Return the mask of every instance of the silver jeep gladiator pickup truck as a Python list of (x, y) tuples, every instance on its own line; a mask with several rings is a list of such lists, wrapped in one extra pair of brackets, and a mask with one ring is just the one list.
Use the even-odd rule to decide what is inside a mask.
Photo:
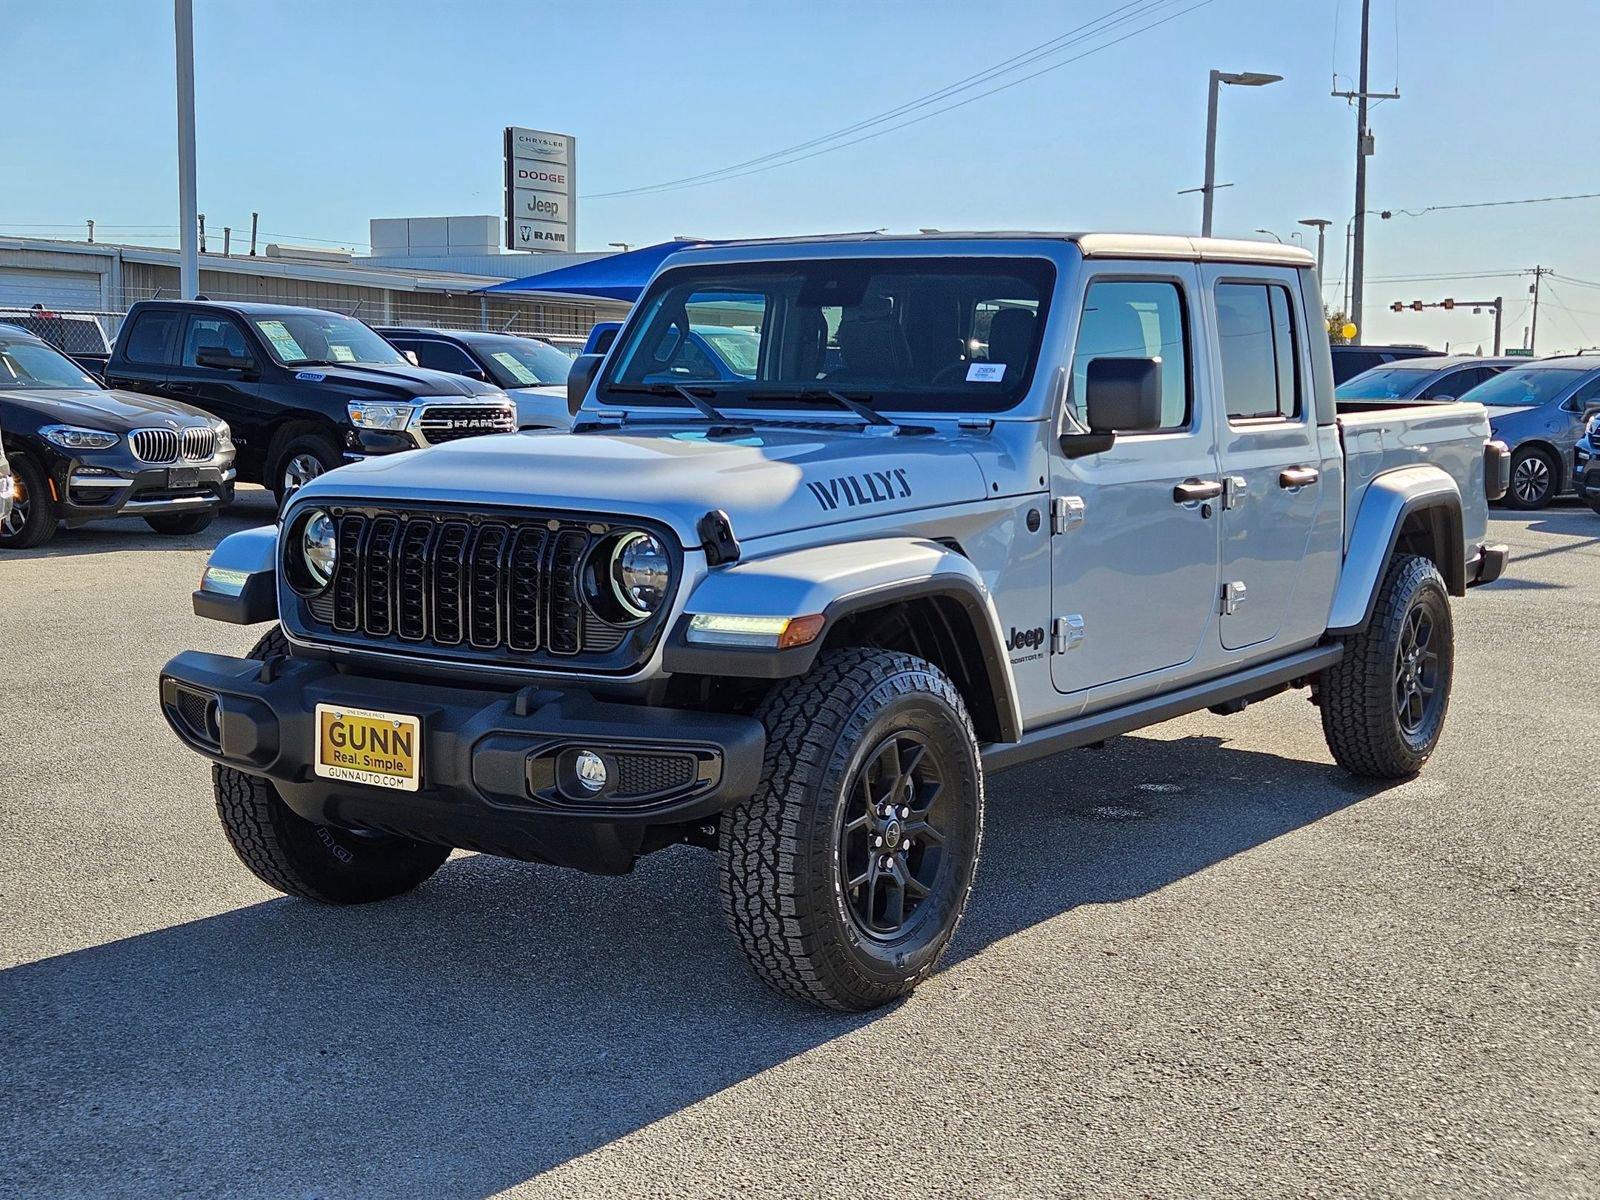
[[(419, 885), (454, 848), (622, 874), (643, 854), (683, 842), (716, 852), (725, 915), (758, 975), (785, 994), (839, 1009), (867, 1009), (905, 994), (930, 973), (960, 921), (979, 861), (986, 773), (1206, 708), (1224, 714), (1289, 688), (1309, 688), (1335, 761), (1359, 775), (1400, 778), (1421, 769), (1440, 737), (1453, 676), (1452, 597), (1500, 576), (1507, 551), (1486, 541), (1486, 500), (1505, 490), (1508, 460), (1477, 404), (1373, 404), (1340, 416), (1312, 259), (1295, 248), (1218, 240), (1107, 234), (944, 234), (787, 240), (689, 249), (666, 260), (607, 354), (573, 364), (574, 431), (477, 439), (341, 468), (302, 487), (272, 527), (233, 535), (218, 546), (194, 600), (199, 615), (243, 624), (277, 622), (247, 659), (182, 652), (160, 674), (160, 704), (178, 737), (213, 762), (217, 811), (246, 866), (280, 891), (329, 903), (373, 902)], [(749, 375), (707, 370), (690, 334), (713, 323), (748, 333)]]

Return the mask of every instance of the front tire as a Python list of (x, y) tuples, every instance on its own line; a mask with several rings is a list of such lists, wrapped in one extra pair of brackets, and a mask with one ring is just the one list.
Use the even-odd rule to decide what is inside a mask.
[(276, 457), (269, 477), (280, 508), (286, 498), (301, 487), (342, 464), (342, 454), (336, 441), (329, 436), (312, 433), (293, 438), (282, 449)]
[(193, 512), (145, 517), (145, 521), (153, 531), (164, 536), (186, 536), (200, 533), (212, 524), (216, 516), (216, 508)]
[[(286, 894), (329, 904), (357, 904), (386, 899), (416, 887), (430, 877), (446, 859), (450, 849), (396, 836), (359, 833), (306, 820), (290, 809), (269, 780), (217, 765), (212, 768), (216, 805), (226, 835), (240, 860), (263, 882)], [(251, 650), (249, 658), (261, 659), (288, 654), (288, 642), (276, 627)]]
[(1418, 773), (1439, 741), (1447, 711), (1453, 672), (1453, 626), (1446, 583), (1431, 560), (1415, 555), (1399, 555), (1390, 564), (1367, 628), (1345, 640), (1345, 656), (1323, 674), (1320, 698), (1322, 722), (1327, 743), (1337, 763), (1355, 775), (1385, 779), (1403, 779)]
[(55, 536), (60, 521), (45, 469), (31, 458), (18, 455), (11, 463), (15, 489), (12, 510), (0, 527), (0, 549), (13, 550), (33, 549), (45, 544)]
[(781, 683), (757, 710), (768, 732), (762, 783), (753, 799), (724, 815), (720, 837), (719, 882), (725, 915), (757, 975), (780, 993), (821, 1006), (845, 1011), (865, 1011), (904, 996), (931, 973), (955, 933), (970, 893), (981, 846), (984, 799), (983, 778), (975, 732), (958, 691), (936, 667), (908, 654), (868, 648), (826, 651), (806, 676)]
[(1502, 502), (1509, 508), (1524, 511), (1538, 510), (1547, 507), (1556, 496), (1559, 485), (1559, 465), (1547, 452), (1535, 447), (1520, 448), (1513, 456), (1510, 471), (1510, 484)]

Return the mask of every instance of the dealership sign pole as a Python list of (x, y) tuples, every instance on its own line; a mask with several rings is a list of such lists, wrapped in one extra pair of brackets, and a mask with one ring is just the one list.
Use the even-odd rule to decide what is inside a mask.
[(575, 216), (575, 136), (520, 127), (507, 127), (504, 132), (504, 155), (506, 207), (506, 246), (513, 250), (576, 251)]
[(175, 0), (174, 13), (176, 44), (180, 226), (180, 294), (182, 299), (194, 299), (199, 291), (197, 234), (196, 160), (193, 33), (193, 0)]

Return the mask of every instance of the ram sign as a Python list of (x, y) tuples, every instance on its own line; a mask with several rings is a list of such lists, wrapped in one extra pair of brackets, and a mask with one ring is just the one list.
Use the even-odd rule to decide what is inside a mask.
[(575, 138), (569, 135), (509, 126), (504, 130), (504, 147), (506, 207), (506, 244), (511, 250), (568, 251), (575, 250)]

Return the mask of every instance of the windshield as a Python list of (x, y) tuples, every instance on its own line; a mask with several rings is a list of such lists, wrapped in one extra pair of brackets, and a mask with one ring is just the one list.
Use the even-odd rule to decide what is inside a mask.
[(876, 407), (920, 411), (1000, 411), (1014, 406), (1027, 391), (1037, 362), (1054, 268), (1043, 259), (918, 257), (689, 266), (667, 271), (653, 283), (609, 356), (599, 395), (604, 403), (685, 405), (677, 386), (694, 386), (723, 406), (811, 399), (837, 410), (826, 394), (835, 391)]
[(1541, 405), (1559, 396), (1589, 372), (1577, 370), (1526, 367), (1506, 371), (1465, 392), (1460, 398), (1490, 406), (1534, 406)]
[(1424, 370), (1384, 367), (1369, 370), (1348, 380), (1335, 389), (1336, 399), (1405, 399), (1414, 397), (1434, 371)]
[(40, 342), (0, 337), (0, 390), (67, 388), (100, 390), (100, 385), (63, 354)]
[(514, 336), (478, 340), (474, 346), (489, 360), (496, 383), (503, 387), (526, 387), (564, 384), (572, 366), (572, 359), (547, 343)]
[(266, 317), (252, 317), (251, 322), (269, 346), (274, 357), (285, 366), (313, 364), (328, 365), (352, 363), (406, 365), (408, 361), (389, 343), (362, 322), (342, 315), (309, 311)]

